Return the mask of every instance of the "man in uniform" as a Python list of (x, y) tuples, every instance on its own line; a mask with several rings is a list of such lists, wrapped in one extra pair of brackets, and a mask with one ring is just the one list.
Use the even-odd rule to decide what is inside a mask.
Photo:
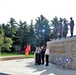
[(70, 19), (70, 26), (71, 38), (73, 35), (74, 25), (74, 21), (72, 17)]
[(64, 19), (64, 23), (63, 30), (63, 37), (67, 38), (65, 37), (67, 37), (68, 29), (68, 24), (66, 23), (66, 19)]

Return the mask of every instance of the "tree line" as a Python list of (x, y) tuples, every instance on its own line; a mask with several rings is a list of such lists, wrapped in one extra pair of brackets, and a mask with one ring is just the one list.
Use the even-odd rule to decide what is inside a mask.
[[(25, 20), (24, 22), (20, 20), (19, 22), (15, 22), (17, 21), (13, 18), (9, 18), (11, 19), (5, 24), (6, 23), (0, 24), (0, 51), (2, 54), (5, 50), (6, 52), (9, 51), (17, 53), (23, 53), (28, 43), (29, 44), (31, 45), (31, 52), (32, 52), (34, 51), (36, 46), (46, 45), (44, 46), (46, 46), (47, 41), (51, 41), (49, 40), (55, 38), (54, 32), (53, 31), (55, 27), (56, 29), (56, 25), (57, 27), (59, 22), (58, 17), (54, 17), (53, 19), (49, 21), (47, 18), (42, 15), (40, 15), (40, 16), (36, 18), (36, 21), (34, 25), (33, 20), (31, 20), (31, 24), (30, 22), (29, 26)], [(63, 21), (63, 18), (62, 19)]]

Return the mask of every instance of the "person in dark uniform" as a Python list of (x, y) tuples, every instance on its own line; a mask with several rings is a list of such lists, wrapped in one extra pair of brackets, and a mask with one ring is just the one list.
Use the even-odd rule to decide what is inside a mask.
[(44, 63), (44, 62), (45, 50), (44, 46), (41, 46), (41, 59), (43, 65)]
[(68, 33), (68, 24), (66, 23), (66, 19), (64, 19), (64, 23), (63, 30), (63, 37), (66, 38)]
[(70, 26), (71, 38), (73, 35), (74, 25), (74, 21), (72, 17), (70, 19)]
[(58, 30), (59, 34), (59, 39), (61, 39), (63, 35), (62, 36), (63, 32), (63, 25), (61, 19), (59, 22), (59, 32)]
[(53, 31), (54, 35), (54, 36), (55, 41), (58, 37), (58, 27), (55, 27)]

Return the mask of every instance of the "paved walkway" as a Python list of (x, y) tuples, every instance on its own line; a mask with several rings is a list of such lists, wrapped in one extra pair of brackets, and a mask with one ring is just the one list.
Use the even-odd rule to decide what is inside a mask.
[(0, 75), (76, 75), (76, 71), (74, 70), (66, 70), (58, 67), (52, 64), (48, 65), (50, 66), (41, 65), (37, 66), (39, 65), (34, 65), (34, 59), (29, 59), (31, 58), (27, 59), (22, 59), (12, 60), (4, 61), (0, 61)]

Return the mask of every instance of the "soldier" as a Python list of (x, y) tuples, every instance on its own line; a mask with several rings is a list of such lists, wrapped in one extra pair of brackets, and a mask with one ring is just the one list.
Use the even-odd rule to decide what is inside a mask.
[(72, 17), (70, 19), (70, 26), (71, 38), (73, 35), (74, 25), (74, 21)]
[(63, 37), (67, 38), (66, 37), (68, 32), (68, 26), (66, 22), (66, 19), (64, 19), (64, 23), (63, 30)]
[(60, 40), (63, 35), (63, 26), (62, 21), (60, 21), (59, 26), (59, 36)]
[(55, 27), (53, 31), (54, 35), (54, 36), (55, 41), (58, 37), (58, 27)]

